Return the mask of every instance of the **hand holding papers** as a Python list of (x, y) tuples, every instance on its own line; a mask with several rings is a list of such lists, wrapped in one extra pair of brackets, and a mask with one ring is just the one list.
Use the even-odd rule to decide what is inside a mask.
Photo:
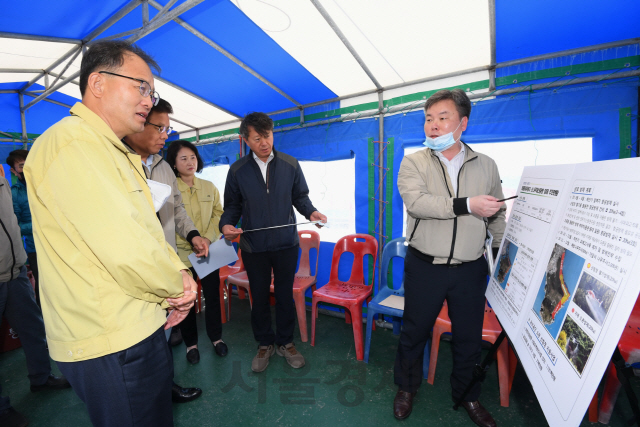
[(212, 243), (209, 248), (209, 255), (206, 257), (198, 258), (195, 253), (190, 254), (188, 258), (200, 278), (205, 277), (214, 271), (225, 265), (226, 265), (239, 259), (231, 242), (225, 239), (221, 239)]

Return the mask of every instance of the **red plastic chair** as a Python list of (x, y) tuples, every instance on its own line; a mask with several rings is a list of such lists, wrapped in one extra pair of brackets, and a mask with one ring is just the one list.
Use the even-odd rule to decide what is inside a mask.
[[(639, 352), (640, 346), (640, 298), (638, 298), (620, 338), (618, 345), (621, 354), (627, 364), (632, 364), (640, 362)], [(603, 424), (608, 424), (619, 393), (621, 388), (621, 384), (618, 379), (616, 369), (610, 361), (606, 374), (606, 380), (599, 408), (599, 413), (597, 421)], [(597, 398), (597, 390), (594, 396), (595, 401)], [(591, 406), (590, 408), (590, 421), (591, 419)]]
[[(301, 342), (308, 342), (308, 337), (305, 296), (307, 289), (311, 287), (314, 292), (316, 289), (319, 255), (320, 237), (316, 231), (298, 231), (301, 252), (299, 266), (295, 276), (293, 287), (293, 295), (296, 308), (301, 338)], [(315, 275), (311, 276), (310, 250), (316, 248)], [(272, 283), (271, 291), (273, 294), (274, 290)]]
[[(245, 271), (240, 248), (237, 249), (238, 260), (233, 265), (221, 267), (219, 271), (220, 279), (220, 292), (221, 312), (222, 322), (223, 324), (227, 322), (227, 317), (230, 318), (231, 296), (232, 285), (227, 280), (229, 276)], [(225, 290), (227, 295), (227, 301), (225, 305), (224, 296)], [(235, 242), (239, 242), (239, 237), (232, 241)], [(242, 292), (242, 297), (244, 297), (244, 292)], [(240, 295), (240, 288), (239, 290), (239, 297)]]
[[(501, 406), (505, 407), (509, 407), (509, 395), (513, 376), (511, 375), (510, 364), (510, 349), (506, 340), (500, 345), (496, 354), (497, 360)], [(448, 308), (446, 301), (434, 325), (428, 376), (427, 382), (433, 385), (441, 335), (446, 332), (451, 332), (451, 323), (448, 313)], [(483, 325), (482, 339), (489, 342), (494, 343), (502, 329), (492, 309), (485, 303), (485, 309)]]
[(196, 279), (197, 287), (197, 295), (196, 299), (195, 306), (196, 313), (200, 313), (202, 310), (202, 285), (200, 279), (198, 279), (200, 278)]
[[(244, 300), (243, 296), (245, 292), (249, 295), (250, 307), (252, 307), (253, 301), (250, 286), (250, 284), (246, 270), (243, 271), (233, 274), (227, 277), (227, 281), (228, 285), (229, 295), (231, 295), (231, 289), (232, 285), (235, 285), (238, 291), (239, 298)], [(273, 271), (271, 274), (271, 284), (270, 286), (273, 290)], [(272, 296), (271, 301), (271, 305), (275, 305), (275, 300)], [(229, 319), (230, 317), (230, 300), (229, 298)], [(239, 254), (240, 256), (240, 249)]]
[[(374, 278), (375, 272), (370, 279), (371, 284), (366, 284), (364, 280), (364, 259), (366, 255), (372, 255), (374, 267), (378, 250), (378, 244), (375, 238), (367, 234), (353, 234), (340, 238), (334, 248), (329, 282), (312, 293), (312, 328), (311, 345), (315, 346), (315, 330), (317, 314), (317, 303), (324, 302), (345, 307), (345, 319), (347, 323), (352, 323), (354, 336), (357, 360), (362, 361), (364, 357), (362, 313), (362, 305), (365, 300), (369, 301), (372, 296)], [(338, 271), (340, 256), (347, 251), (353, 253), (354, 257), (350, 278), (345, 282), (340, 281), (338, 277)]]

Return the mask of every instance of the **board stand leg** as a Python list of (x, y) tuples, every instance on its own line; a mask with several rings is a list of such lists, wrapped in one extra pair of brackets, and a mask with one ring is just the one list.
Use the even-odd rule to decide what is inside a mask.
[(478, 382), (483, 382), (486, 376), (488, 370), (495, 357), (496, 353), (502, 342), (507, 335), (503, 329), (499, 336), (490, 348), (488, 353), (480, 365), (476, 365), (470, 382), (462, 394), (454, 404), (453, 409), (457, 410), (472, 387)]

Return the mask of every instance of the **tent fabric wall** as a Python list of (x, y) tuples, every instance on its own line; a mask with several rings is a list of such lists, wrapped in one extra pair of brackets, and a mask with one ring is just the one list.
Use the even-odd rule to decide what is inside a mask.
[[(625, 65), (638, 66), (638, 56), (640, 52), (639, 44), (634, 44), (615, 48), (603, 49), (594, 51), (542, 60), (500, 68), (496, 69), (496, 83), (499, 88), (515, 87), (531, 80), (535, 80), (539, 83), (545, 82), (544, 78), (551, 78), (552, 81), (559, 77), (566, 77), (567, 81), (577, 74), (582, 76), (591, 75), (593, 69), (598, 71), (624, 69)], [(514, 80), (518, 80), (516, 84), (512, 84)]]
[[(180, 19), (237, 58), (235, 62), (172, 20), (138, 41), (139, 45), (153, 54), (163, 68), (160, 95), (177, 104), (175, 118), (206, 131), (230, 135), (236, 130), (209, 125), (225, 123), (252, 110), (275, 111), (380, 87), (366, 75), (315, 7), (291, 0), (281, 2), (292, 31), (285, 33), (263, 9), (282, 19), (283, 10), (256, 1), (253, 6), (225, 0), (208, 0), (183, 13)], [(598, 73), (604, 76), (640, 67), (640, 47), (635, 44), (505, 67), (496, 69), (497, 88), (519, 88), (520, 94), (476, 101), (465, 141), (481, 142), (584, 135), (593, 136), (593, 160), (599, 160), (638, 155), (624, 146), (637, 143), (638, 79), (530, 92), (529, 84), (559, 81), (569, 83), (576, 77)], [(329, 0), (319, 0), (383, 86), (490, 64), (489, 2), (470, 1), (452, 18), (472, 35), (452, 33), (448, 44), (441, 46), (424, 45), (425, 27), (407, 24), (402, 32), (379, 31), (380, 23), (420, 20), (428, 10), (445, 10), (449, 5), (412, 0), (400, 6), (381, 1), (356, 0), (341, 6)], [(495, 61), (500, 62), (639, 37), (636, 23), (640, 20), (640, 2), (628, 0), (616, 0), (603, 6), (595, 0), (561, 2), (545, 0), (524, 4), (502, 0), (495, 1)], [(275, 133), (275, 147), (302, 160), (325, 161), (356, 157), (356, 231), (370, 234), (378, 220), (378, 208), (372, 200), (380, 170), (372, 165), (378, 152), (379, 122), (372, 118), (341, 123), (339, 114), (359, 114), (377, 109), (377, 94), (372, 94), (302, 109), (306, 121), (334, 119), (332, 124)], [(142, 5), (123, 0), (107, 0), (79, 7), (77, 0), (60, 0), (53, 9), (46, 0), (6, 3), (2, 32), (83, 39), (126, 4), (133, 5), (130, 12), (98, 37), (107, 37), (141, 26)], [(384, 141), (392, 141), (387, 184), (387, 240), (403, 234), (402, 203), (395, 185), (404, 147), (418, 144), (424, 139), (422, 111), (384, 117)], [(40, 101), (26, 112), (26, 127), (29, 134), (38, 134), (68, 114), (67, 108)], [(241, 150), (237, 140), (199, 147), (206, 164), (233, 164)], [(0, 94), (0, 131), (22, 133), (17, 94)], [(405, 104), (410, 111), (429, 94), (410, 86), (381, 92), (386, 106)], [(51, 57), (37, 62), (34, 55), (22, 55), (18, 51), (7, 53), (11, 67), (41, 70), (51, 64)], [(274, 115), (277, 127), (299, 125), (300, 109)], [(326, 280), (332, 245), (323, 243), (320, 284)], [(488, 77), (462, 86), (490, 97)], [(22, 143), (0, 142), (0, 160)], [(50, 98), (73, 106), (75, 98), (57, 93)], [(24, 82), (10, 83), (0, 83), (0, 89), (21, 89)], [(167, 90), (173, 83), (196, 95), (180, 92)], [(78, 70), (80, 55), (70, 66), (68, 75)], [(189, 126), (174, 122), (175, 128), (185, 131)], [(150, 20), (158, 14), (154, 7), (149, 7)], [(32, 10), (47, 10), (47, 14), (34, 16)], [(303, 26), (305, 37), (293, 34)], [(24, 66), (22, 57), (35, 61)], [(438, 34), (438, 27), (441, 23), (428, 28)], [(59, 72), (66, 64), (60, 64), (52, 71)], [(247, 66), (265, 79), (246, 70)], [(43, 89), (36, 83), (30, 90)], [(317, 37), (306, 37), (306, 30)]]
[[(480, 102), (473, 106), (468, 129), (463, 136), (463, 140), (476, 143), (586, 136), (593, 137), (593, 161), (615, 159), (636, 153), (621, 151), (621, 111), (628, 111), (631, 141), (637, 141), (637, 122), (632, 119), (638, 115), (638, 81), (614, 81), (603, 84), (592, 84), (530, 93), (526, 91), (514, 96), (503, 96)], [(369, 175), (371, 168), (370, 141), (378, 141), (379, 122), (374, 118), (278, 132), (274, 137), (274, 147), (301, 160), (328, 161), (356, 156), (356, 232), (370, 233), (370, 217), (377, 223), (378, 211), (370, 208)], [(402, 200), (395, 185), (405, 147), (419, 145), (424, 139), (424, 113), (420, 111), (384, 117), (384, 141), (393, 140), (393, 166), (391, 171), (392, 195), (390, 207), (393, 220), (391, 228), (386, 230), (388, 240), (404, 235)], [(239, 151), (238, 140), (217, 144), (200, 146), (199, 150), (208, 164), (225, 153), (231, 164)], [(322, 242), (318, 281), (319, 287), (328, 281), (333, 243)], [(348, 259), (341, 267), (341, 276), (349, 271), (351, 263)], [(374, 183), (378, 183), (377, 168), (374, 168)], [(394, 266), (396, 272), (401, 271), (401, 265)], [(396, 281), (401, 276), (394, 274)]]

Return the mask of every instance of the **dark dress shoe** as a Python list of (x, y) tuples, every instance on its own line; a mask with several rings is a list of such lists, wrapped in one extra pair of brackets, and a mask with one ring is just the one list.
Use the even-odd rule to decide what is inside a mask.
[(189, 402), (198, 398), (202, 394), (202, 390), (198, 388), (183, 388), (178, 385), (174, 382), (172, 388), (172, 401), (176, 403), (184, 403)]
[(44, 390), (56, 390), (63, 389), (71, 387), (71, 386), (67, 379), (63, 376), (57, 377), (52, 374), (50, 374), (47, 379), (45, 383), (40, 385), (31, 385), (30, 388), (32, 392), (36, 392)]
[(469, 402), (462, 401), (461, 405), (467, 412), (474, 423), (481, 427), (496, 427), (496, 423), (488, 411), (481, 405), (479, 401)]
[(182, 343), (183, 341), (182, 335), (181, 331), (179, 327), (174, 327), (170, 335), (170, 345), (172, 346), (176, 346)]
[(26, 427), (29, 423), (28, 419), (11, 407), (0, 412), (0, 424), (4, 427)]
[(197, 348), (193, 348), (186, 353), (186, 357), (189, 363), (194, 364), (195, 364), (199, 363), (200, 359), (200, 357), (199, 352)]
[(218, 342), (220, 343), (214, 345), (214, 349), (216, 354), (221, 357), (227, 356), (228, 352), (228, 348), (226, 344), (222, 341)]
[(396, 419), (402, 420), (407, 418), (411, 414), (412, 410), (412, 405), (413, 399), (417, 392), (412, 393), (399, 390), (398, 391), (394, 399), (394, 415)]

